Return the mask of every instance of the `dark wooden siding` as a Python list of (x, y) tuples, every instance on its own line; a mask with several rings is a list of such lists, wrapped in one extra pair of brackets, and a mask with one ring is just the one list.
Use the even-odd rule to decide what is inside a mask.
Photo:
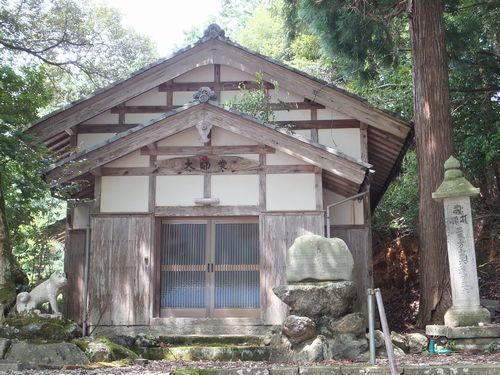
[(67, 275), (68, 283), (64, 295), (64, 316), (81, 324), (83, 305), (83, 285), (84, 273), (85, 251), (85, 230), (68, 230), (65, 248), (64, 269)]
[(151, 256), (151, 235), (152, 217), (148, 215), (115, 215), (113, 216), (97, 216), (92, 218), (92, 230), (90, 268), (89, 297), (89, 307), (90, 325), (148, 325), (150, 314), (150, 279), (152, 275), (150, 264)]
[(357, 309), (366, 312), (366, 290), (373, 287), (372, 264), (371, 233), (370, 227), (366, 226), (353, 226), (339, 227), (331, 226), (331, 236), (340, 238), (345, 241), (352, 254), (354, 259), (353, 280), (355, 281), (358, 293)]
[(261, 262), (263, 271), (262, 274), (261, 284), (265, 290), (263, 306), (263, 316), (265, 324), (281, 324), (286, 316), (287, 306), (278, 299), (272, 292), (272, 288), (276, 286), (286, 284), (286, 256), (288, 248), (293, 244), (295, 238), (308, 232), (316, 234), (324, 235), (324, 215), (322, 211), (319, 212), (302, 213), (272, 213), (262, 214), (260, 218), (260, 231), (262, 251), (262, 258)]

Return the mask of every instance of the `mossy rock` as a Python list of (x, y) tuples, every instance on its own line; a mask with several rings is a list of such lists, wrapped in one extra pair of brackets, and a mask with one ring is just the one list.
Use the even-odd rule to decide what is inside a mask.
[(123, 346), (114, 343), (105, 337), (89, 337), (85, 338), (79, 339), (73, 341), (89, 358), (91, 362), (110, 362), (123, 360), (130, 361), (137, 359), (139, 356), (131, 350)]
[(44, 317), (36, 314), (25, 313), (21, 314), (16, 314), (15, 316), (6, 318), (0, 328), (0, 337), (46, 342), (67, 341), (71, 340), (77, 337), (81, 336), (81, 329), (75, 322), (61, 317)]

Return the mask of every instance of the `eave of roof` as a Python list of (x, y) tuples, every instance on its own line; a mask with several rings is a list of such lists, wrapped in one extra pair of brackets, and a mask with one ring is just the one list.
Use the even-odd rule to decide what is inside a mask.
[[(269, 129), (286, 136), (313, 149), (318, 149), (344, 161), (348, 165), (359, 167), (365, 174), (373, 165), (353, 158), (333, 148), (317, 143), (289, 130), (282, 129), (248, 115), (225, 107), (216, 103), (201, 103), (198, 101), (193, 101), (179, 108), (175, 109), (126, 131), (118, 134), (100, 143), (78, 152), (58, 161), (50, 166), (44, 174), (48, 175), (52, 172), (74, 161), (83, 160), (85, 156), (95, 151), (143, 131), (161, 122), (190, 109), (202, 105), (207, 105), (230, 114), (235, 115), (263, 127), (263, 129)], [(110, 161), (103, 161), (100, 165), (108, 163)], [(55, 181), (52, 186), (58, 185)], [(88, 171), (82, 171), (83, 174)]]

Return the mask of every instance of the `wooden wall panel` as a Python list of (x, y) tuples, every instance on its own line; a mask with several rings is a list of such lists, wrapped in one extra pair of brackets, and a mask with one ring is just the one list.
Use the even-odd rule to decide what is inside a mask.
[(152, 217), (148, 215), (130, 215), (126, 216), (97, 216), (92, 218), (92, 229), (89, 287), (90, 325), (149, 325), (150, 309), (149, 295), (150, 291), (150, 279), (152, 275), (150, 268), (151, 250), (151, 235)]
[(286, 284), (286, 256), (288, 248), (293, 244), (295, 238), (308, 232), (316, 234), (324, 235), (324, 215), (322, 211), (318, 212), (282, 213), (266, 213), (261, 215), (260, 220), (260, 231), (262, 251), (263, 256), (262, 261), (262, 287), (264, 288), (263, 317), (265, 324), (281, 324), (286, 316), (287, 310), (287, 306), (278, 299), (271, 290), (276, 286)]
[(83, 284), (84, 274), (85, 252), (85, 230), (71, 230), (67, 232), (67, 238), (65, 244), (64, 270), (67, 275), (68, 283), (64, 293), (64, 316), (81, 324), (83, 307)]
[(366, 290), (373, 287), (372, 260), (371, 237), (371, 231), (369, 226), (359, 226), (359, 228), (352, 226), (346, 228), (331, 226), (331, 236), (340, 238), (345, 241), (353, 256), (354, 260), (353, 280), (355, 281), (358, 292), (358, 300), (356, 305), (356, 309), (366, 313)]

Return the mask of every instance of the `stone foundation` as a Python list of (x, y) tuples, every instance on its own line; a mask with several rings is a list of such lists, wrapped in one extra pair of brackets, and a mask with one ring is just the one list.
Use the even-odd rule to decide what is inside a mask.
[(434, 337), (443, 337), (454, 342), (454, 349), (459, 350), (493, 350), (496, 348), (500, 348), (500, 325), (496, 324), (490, 324), (489, 325), (462, 327), (449, 327), (445, 325), (430, 325), (426, 326), (426, 335)]
[(366, 322), (364, 314), (353, 312), (353, 307), (356, 297), (356, 289), (353, 281), (324, 281), (277, 286), (273, 290), (275, 294), (290, 307), (290, 314), (285, 321), (281, 330), (276, 330), (271, 343), (273, 350), (272, 358), (278, 360), (286, 360), (314, 362), (331, 359), (352, 359), (363, 355), (368, 349), (368, 343), (365, 336)]

